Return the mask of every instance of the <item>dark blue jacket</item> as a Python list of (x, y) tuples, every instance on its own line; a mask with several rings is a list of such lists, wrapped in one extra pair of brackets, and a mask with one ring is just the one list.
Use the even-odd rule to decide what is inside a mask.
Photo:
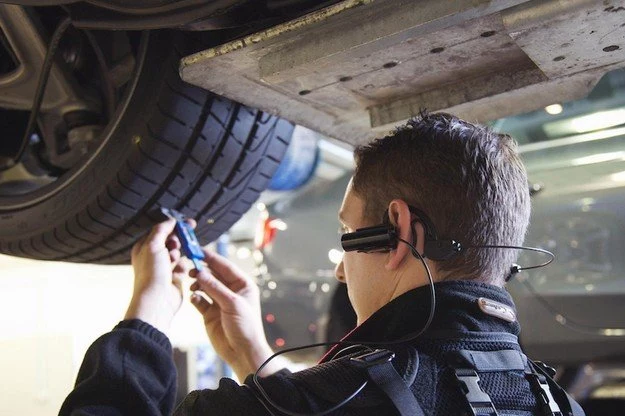
[[(492, 351), (499, 350), (520, 350), (517, 338), (520, 328), (517, 322), (510, 322), (483, 312), (478, 305), (478, 298), (487, 298), (514, 308), (511, 297), (503, 288), (467, 281), (449, 281), (436, 284), (436, 312), (430, 328), (416, 340), (383, 346), (397, 354), (392, 364), (408, 385), (427, 415), (461, 415), (467, 411), (466, 402), (452, 368), (447, 365), (446, 352), (456, 350)], [(170, 343), (164, 335), (143, 321), (121, 321), (111, 332), (100, 337), (88, 350), (78, 376), (76, 386), (62, 406), (60, 415), (167, 415), (172, 413), (175, 399), (176, 375)], [(325, 356), (321, 363), (309, 369), (295, 373), (284, 370), (261, 380), (262, 385), (273, 401), (292, 411), (306, 413), (322, 411), (342, 401), (358, 388), (367, 378), (363, 370), (350, 365), (349, 356), (355, 349), (340, 353), (337, 348)], [(409, 291), (387, 304), (347, 336), (345, 340), (361, 342), (371, 341), (390, 342), (418, 332), (424, 324), (429, 311), (430, 299), (428, 286)], [(174, 413), (181, 415), (269, 415), (250, 376), (242, 386), (229, 379), (222, 379), (218, 389), (191, 392)], [(536, 399), (522, 370), (481, 374), (479, 383), (501, 414), (530, 415), (538, 412)], [(359, 395), (333, 414), (392, 415), (396, 413), (391, 402), (377, 387), (370, 383)]]

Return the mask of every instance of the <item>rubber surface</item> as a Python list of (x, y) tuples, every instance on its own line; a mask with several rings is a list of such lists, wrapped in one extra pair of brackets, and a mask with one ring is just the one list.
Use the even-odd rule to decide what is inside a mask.
[(131, 247), (158, 219), (156, 212), (160, 206), (176, 209), (198, 221), (197, 236), (203, 244), (217, 238), (244, 214), (267, 186), (288, 146), (294, 127), (289, 122), (231, 101), (182, 82), (178, 75), (178, 61), (182, 55), (176, 47), (177, 41), (170, 31), (151, 34), (146, 64), (127, 112), (110, 140), (84, 172), (66, 188), (42, 203), (15, 212), (0, 211), (0, 251), (7, 254), (40, 259), (113, 264), (128, 262)]

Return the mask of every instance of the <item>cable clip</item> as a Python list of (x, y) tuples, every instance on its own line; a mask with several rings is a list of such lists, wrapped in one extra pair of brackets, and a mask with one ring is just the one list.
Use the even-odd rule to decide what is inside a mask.
[(391, 351), (383, 349), (376, 349), (376, 350), (369, 352), (350, 358), (350, 361), (354, 363), (361, 368), (367, 368), (392, 361), (395, 357), (395, 353)]
[(557, 372), (556, 369), (541, 361), (534, 361), (534, 365), (535, 364), (539, 367), (549, 375), (549, 377), (554, 378)]

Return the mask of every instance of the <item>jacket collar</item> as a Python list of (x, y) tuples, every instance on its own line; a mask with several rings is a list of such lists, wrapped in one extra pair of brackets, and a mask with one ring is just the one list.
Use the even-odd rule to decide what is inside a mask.
[[(434, 318), (431, 324), (423, 335), (439, 331), (472, 332), (505, 332), (518, 336), (520, 327), (517, 321), (510, 322), (483, 312), (478, 303), (478, 299), (485, 298), (505, 305), (516, 314), (515, 306), (511, 297), (505, 289), (492, 285), (471, 281), (456, 280), (439, 282), (434, 285), (436, 298)], [(416, 334), (423, 328), (429, 315), (431, 298), (429, 286), (426, 285), (409, 291), (391, 301), (376, 312), (368, 319), (349, 333), (343, 340), (356, 342), (375, 341), (391, 341), (400, 339), (412, 334)]]

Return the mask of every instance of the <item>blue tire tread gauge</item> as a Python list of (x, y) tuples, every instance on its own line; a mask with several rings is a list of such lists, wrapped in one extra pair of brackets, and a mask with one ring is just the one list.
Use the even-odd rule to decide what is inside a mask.
[(168, 217), (176, 220), (175, 232), (179, 239), (181, 244), (181, 248), (183, 255), (191, 260), (198, 271), (202, 270), (203, 268), (202, 262), (205, 257), (198, 240), (193, 229), (185, 220), (185, 216), (181, 213), (175, 210), (166, 208), (161, 208), (161, 212)]

